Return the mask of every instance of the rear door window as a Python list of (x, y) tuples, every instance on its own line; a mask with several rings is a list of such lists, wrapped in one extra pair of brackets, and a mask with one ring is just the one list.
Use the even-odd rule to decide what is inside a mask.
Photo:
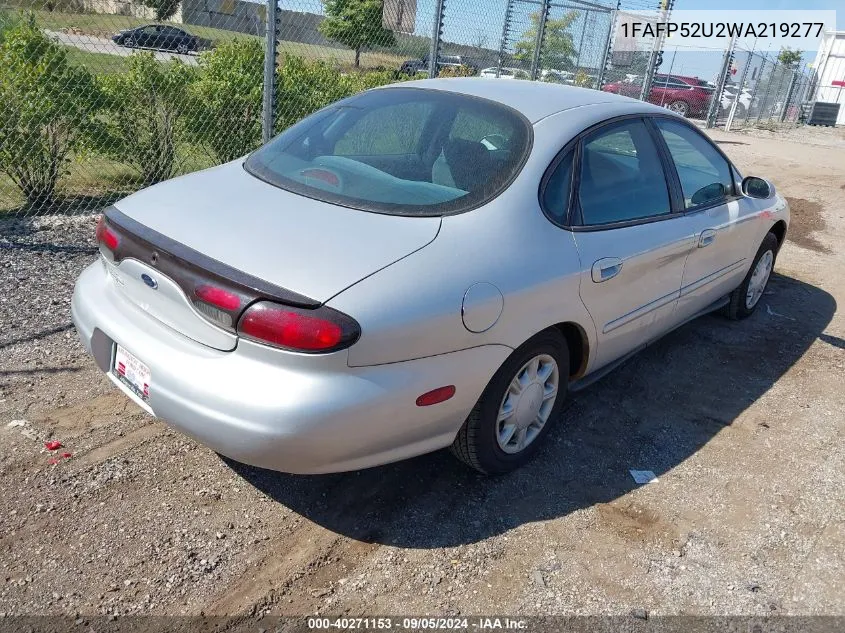
[(671, 208), (667, 182), (658, 151), (643, 120), (636, 119), (623, 121), (603, 127), (583, 139), (580, 170), (579, 202), (583, 225), (593, 226), (646, 219), (671, 214)]

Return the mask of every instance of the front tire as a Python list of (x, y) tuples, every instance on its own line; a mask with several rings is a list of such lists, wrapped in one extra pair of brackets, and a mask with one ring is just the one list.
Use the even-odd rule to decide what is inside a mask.
[(768, 233), (762, 242), (747, 274), (742, 283), (729, 296), (730, 301), (725, 310), (726, 316), (733, 320), (739, 320), (749, 317), (757, 308), (770, 279), (774, 266), (779, 246), (777, 238), (773, 233)]
[(456, 437), (451, 448), (454, 455), (471, 467), (485, 474), (505, 473), (515, 469), (529, 461), (540, 447), (544, 438), (559, 416), (566, 395), (569, 367), (569, 354), (565, 338), (555, 330), (551, 329), (540, 333), (515, 350), (493, 377)]

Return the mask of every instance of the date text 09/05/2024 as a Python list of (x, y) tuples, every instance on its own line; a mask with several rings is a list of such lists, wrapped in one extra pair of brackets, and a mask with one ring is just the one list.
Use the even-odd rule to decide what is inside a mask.
[(309, 629), (379, 630), (399, 629), (406, 630), (466, 630), (470, 629), (489, 630), (523, 630), (527, 628), (527, 620), (505, 617), (449, 618), (427, 617), (407, 617), (401, 618), (379, 617), (359, 617), (328, 618), (312, 617), (307, 619), (307, 625)]

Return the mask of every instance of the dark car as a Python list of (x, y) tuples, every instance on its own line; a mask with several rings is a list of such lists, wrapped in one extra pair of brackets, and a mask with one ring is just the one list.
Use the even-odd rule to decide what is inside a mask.
[(122, 31), (112, 37), (113, 41), (119, 45), (131, 48), (144, 48), (174, 51), (181, 54), (198, 51), (200, 47), (200, 42), (199, 38), (181, 29), (168, 25), (161, 25), (152, 24)]
[[(713, 94), (713, 87), (705, 81), (695, 77), (660, 74), (656, 74), (648, 98), (649, 103), (663, 106), (686, 117), (700, 118), (706, 115), (710, 100)], [(638, 98), (641, 91), (641, 83), (615, 82), (604, 85), (602, 90), (613, 93)]]

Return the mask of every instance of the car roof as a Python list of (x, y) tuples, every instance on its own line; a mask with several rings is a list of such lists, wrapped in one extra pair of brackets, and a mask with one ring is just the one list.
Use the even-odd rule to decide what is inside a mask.
[(440, 90), (464, 94), (484, 98), (504, 104), (520, 112), (532, 123), (556, 113), (576, 107), (626, 103), (631, 105), (631, 112), (655, 111), (666, 112), (663, 108), (622, 96), (597, 90), (536, 81), (492, 81), (486, 78), (472, 77), (416, 80), (388, 85), (379, 89), (401, 88), (406, 87)]

